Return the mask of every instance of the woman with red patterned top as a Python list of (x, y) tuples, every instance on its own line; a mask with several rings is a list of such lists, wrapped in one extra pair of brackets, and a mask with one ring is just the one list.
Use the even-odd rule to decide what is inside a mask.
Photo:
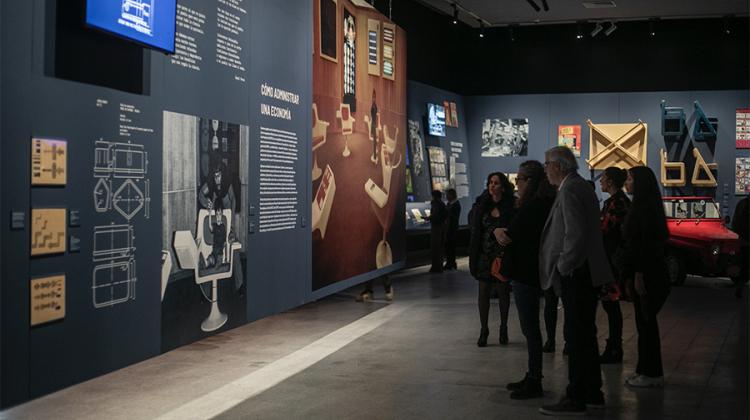
[(600, 363), (604, 364), (621, 363), (623, 355), (622, 346), (622, 334), (623, 320), (619, 301), (621, 288), (619, 283), (620, 273), (618, 258), (622, 251), (622, 228), (623, 222), (629, 210), (631, 202), (623, 190), (624, 184), (627, 178), (627, 171), (616, 167), (610, 167), (605, 170), (600, 179), (600, 184), (602, 191), (607, 193), (611, 196), (604, 202), (601, 213), (601, 227), (604, 245), (616, 282), (605, 286), (602, 291), (601, 298), (602, 306), (608, 316), (609, 336), (604, 352), (600, 355)]

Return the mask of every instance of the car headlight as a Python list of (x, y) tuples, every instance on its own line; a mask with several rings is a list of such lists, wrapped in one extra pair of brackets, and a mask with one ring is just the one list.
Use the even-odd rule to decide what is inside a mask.
[(713, 245), (711, 251), (713, 256), (718, 256), (720, 252), (720, 246), (718, 245)]

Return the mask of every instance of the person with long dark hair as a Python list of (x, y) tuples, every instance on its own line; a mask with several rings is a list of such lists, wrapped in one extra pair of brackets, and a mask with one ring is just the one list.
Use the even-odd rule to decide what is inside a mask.
[(546, 179), (543, 165), (537, 161), (526, 161), (520, 165), (517, 179), (518, 199), (516, 203), (516, 213), (507, 229), (495, 229), (495, 236), (500, 244), (506, 246), (501, 273), (504, 277), (510, 279), (512, 286), (522, 332), (527, 341), (528, 369), (524, 378), (520, 381), (507, 384), (507, 389), (512, 391), (509, 398), (516, 399), (538, 398), (543, 396), (542, 379), (542, 339), (540, 327), (540, 298), (542, 294), (539, 277), (539, 250), (542, 231), (555, 198), (555, 190)]
[(602, 191), (609, 194), (609, 198), (604, 202), (601, 213), (601, 227), (605, 250), (616, 282), (602, 287), (601, 304), (608, 318), (609, 334), (605, 349), (600, 356), (600, 363), (605, 364), (621, 363), (623, 358), (622, 341), (622, 334), (623, 320), (619, 300), (621, 292), (619, 260), (623, 245), (622, 232), (622, 225), (630, 207), (630, 200), (624, 192), (623, 187), (627, 177), (627, 171), (617, 167), (607, 167), (600, 178), (600, 184)]
[(487, 178), (487, 194), (472, 208), (471, 234), (469, 252), (470, 272), (479, 283), (478, 305), (481, 327), (480, 335), (476, 345), (480, 347), (486, 347), (489, 334), (488, 319), (491, 293), (496, 289), (499, 299), (501, 322), (499, 333), (499, 344), (508, 344), (507, 324), (510, 301), (510, 286), (507, 281), (501, 280), (499, 273), (504, 251), (504, 247), (499, 244), (493, 233), (495, 229), (507, 227), (514, 214), (514, 189), (504, 174), (499, 172), (493, 172)]
[(623, 255), (623, 273), (627, 281), (627, 288), (633, 299), (635, 318), (638, 335), (638, 361), (635, 374), (627, 380), (626, 384), (632, 387), (663, 387), (663, 369), (657, 315), (668, 295), (670, 290), (665, 261), (665, 249), (669, 234), (661, 195), (655, 175), (649, 167), (639, 166), (630, 169), (625, 184), (626, 189), (633, 198), (631, 208), (623, 224), (623, 234), (625, 245), (625, 251)]

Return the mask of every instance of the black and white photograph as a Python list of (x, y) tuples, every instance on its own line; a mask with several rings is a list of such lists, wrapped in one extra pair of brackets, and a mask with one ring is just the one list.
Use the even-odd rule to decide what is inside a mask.
[(409, 146), (411, 151), (412, 165), (415, 175), (421, 176), (423, 172), (424, 160), (424, 146), (421, 134), (419, 122), (414, 120), (408, 120), (409, 136)]
[(510, 118), (506, 119), (485, 119), (482, 128), (482, 146), (481, 157), (490, 157), (527, 156), (528, 148), (529, 122), (527, 118)]
[(245, 280), (244, 272), (247, 232), (248, 157), (249, 131), (248, 126), (164, 111), (164, 125), (162, 263), (163, 314), (162, 333), (165, 347), (175, 347), (225, 327), (245, 322)]

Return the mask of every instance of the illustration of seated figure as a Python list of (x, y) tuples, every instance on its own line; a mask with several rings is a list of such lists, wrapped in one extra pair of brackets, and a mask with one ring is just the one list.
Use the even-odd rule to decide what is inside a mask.
[[(401, 158), (396, 147), (389, 148), (385, 143), (381, 145), (381, 162), (383, 185), (379, 186), (370, 178), (365, 184), (365, 191), (371, 199), (371, 208), (379, 222), (383, 231), (382, 239), (378, 244), (376, 250), (376, 267), (381, 268), (392, 264), (392, 251), (387, 239), (396, 212), (395, 206), (399, 196), (398, 189), (393, 186), (402, 185), (405, 171), (400, 170)], [(394, 195), (389, 193), (394, 191)]]
[(214, 203), (214, 213), (205, 221), (210, 222), (209, 229), (212, 234), (212, 251), (206, 262), (206, 267), (215, 267), (225, 262), (224, 253), (228, 237), (227, 232), (227, 225), (224, 219), (221, 200), (217, 198)]

